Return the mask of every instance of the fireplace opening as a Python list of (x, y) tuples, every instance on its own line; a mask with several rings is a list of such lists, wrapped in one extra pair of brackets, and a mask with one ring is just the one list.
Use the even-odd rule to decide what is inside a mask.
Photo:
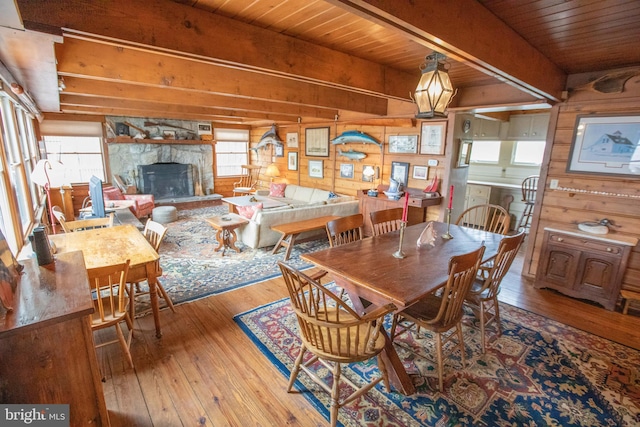
[(153, 194), (156, 199), (187, 197), (194, 196), (193, 166), (190, 164), (185, 164), (170, 162), (168, 163), (157, 163), (149, 165), (138, 165), (138, 188), (145, 194)]

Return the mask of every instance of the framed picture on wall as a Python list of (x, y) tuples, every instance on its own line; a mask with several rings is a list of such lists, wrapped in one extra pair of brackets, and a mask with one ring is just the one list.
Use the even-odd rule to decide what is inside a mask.
[(288, 170), (290, 170), (294, 171), (298, 170), (298, 153), (293, 151), (289, 152), (288, 153)]
[(308, 160), (309, 177), (316, 178), (323, 178), (323, 161), (321, 160)]
[(473, 140), (460, 140), (459, 150), (458, 154), (457, 167), (461, 168), (462, 167), (467, 167), (469, 166), (472, 148)]
[(291, 133), (287, 133), (286, 136), (286, 142), (287, 148), (298, 148), (298, 134), (297, 132), (293, 132)]
[(349, 164), (345, 163), (344, 164), (340, 164), (340, 177), (342, 178), (353, 179), (354, 175), (354, 165), (349, 163)]
[(413, 169), (413, 178), (416, 179), (426, 180), (428, 175), (428, 167), (426, 166), (414, 166)]
[(418, 135), (390, 135), (389, 138), (389, 153), (417, 153), (418, 147)]
[(444, 155), (445, 149), (445, 143), (446, 121), (440, 122), (423, 122), (421, 126), (421, 137), (420, 154)]
[(278, 157), (284, 157), (284, 146), (282, 145), (275, 145), (275, 156)]
[(321, 128), (307, 128), (305, 131), (305, 155), (308, 156), (329, 157), (329, 127), (323, 127)]
[(589, 115), (577, 117), (572, 144), (570, 150), (566, 171), (570, 173), (578, 173), (616, 175), (625, 175), (637, 177), (640, 172), (640, 148), (637, 147), (640, 140), (640, 115), (608, 116)]
[(405, 189), (408, 183), (409, 171), (409, 163), (405, 162), (397, 162), (393, 161), (391, 165), (392, 166), (391, 171), (391, 178), (401, 183)]

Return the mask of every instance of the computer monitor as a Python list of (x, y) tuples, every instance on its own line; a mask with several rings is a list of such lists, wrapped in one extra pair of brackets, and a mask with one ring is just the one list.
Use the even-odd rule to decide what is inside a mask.
[(89, 183), (89, 195), (91, 199), (92, 205), (92, 210), (91, 217), (98, 218), (102, 218), (106, 216), (105, 209), (104, 199), (102, 186), (102, 182), (97, 176), (91, 176)]

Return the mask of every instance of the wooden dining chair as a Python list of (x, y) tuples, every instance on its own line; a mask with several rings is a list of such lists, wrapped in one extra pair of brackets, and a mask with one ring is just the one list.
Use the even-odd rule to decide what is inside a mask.
[(55, 205), (51, 207), (51, 211), (53, 214), (55, 218), (61, 226), (64, 232), (67, 232), (66, 225), (66, 218), (64, 213), (60, 207), (56, 205)]
[[(168, 229), (162, 224), (152, 220), (147, 220), (143, 233), (146, 238), (153, 247), (155, 251), (159, 253), (159, 249)], [(157, 290), (171, 311), (175, 313), (174, 305), (170, 297), (162, 285), (159, 279), (163, 273), (162, 269), (160, 265), (160, 260), (155, 262), (156, 274), (156, 286)], [(141, 291), (140, 284), (143, 280), (132, 281), (134, 295), (132, 296), (135, 302), (136, 297), (148, 294), (148, 291)], [(146, 277), (146, 272), (142, 271), (137, 268), (133, 268), (130, 276), (134, 279), (140, 277)], [(131, 317), (135, 318), (135, 304), (132, 304), (131, 313)]]
[(487, 231), (500, 234), (506, 234), (509, 232), (511, 219), (507, 210), (501, 206), (492, 204), (484, 204), (470, 207), (461, 213), (456, 222), (456, 225)]
[(335, 219), (327, 222), (326, 229), (330, 245), (332, 247), (363, 239), (364, 216), (360, 213)]
[[(461, 354), (462, 366), (466, 367), (464, 339), (462, 332), (461, 322), (463, 314), (463, 305), (465, 298), (473, 283), (485, 249), (484, 244), (479, 248), (466, 254), (450, 257), (448, 271), (448, 279), (444, 287), (394, 315), (391, 330), (391, 340), (413, 328), (420, 328), (430, 331), (435, 334), (436, 344), (436, 352), (439, 390), (443, 392), (444, 352), (444, 347), (448, 342), (452, 342), (457, 336), (458, 348)], [(455, 345), (451, 350), (455, 350)]]
[[(385, 364), (380, 355), (385, 346), (385, 336), (379, 332), (385, 316), (396, 308), (392, 303), (379, 308), (361, 316), (334, 293), (313, 279), (282, 261), (278, 261), (290, 297), (291, 305), (298, 322), (301, 341), (300, 351), (291, 373), (287, 391), (290, 392), (301, 370), (305, 372), (320, 386), (331, 395), (330, 420), (331, 426), (336, 426), (339, 409), (360, 396), (383, 380), (388, 392), (389, 384)], [(362, 386), (358, 386), (341, 374), (342, 365), (369, 360), (376, 356), (381, 375)], [(333, 381), (331, 385), (322, 380), (312, 365), (321, 364), (332, 373)], [(340, 382), (348, 383), (355, 391), (349, 395), (340, 399)], [(307, 351), (312, 353), (313, 357), (304, 362)]]
[(535, 206), (535, 202), (539, 178), (539, 175), (533, 175), (524, 179), (521, 184), (522, 196), (522, 201), (525, 206), (517, 225), (516, 230), (524, 229), (527, 234), (528, 233), (533, 215), (533, 210)]
[(397, 230), (399, 230), (403, 212), (403, 208), (393, 208), (382, 210), (370, 212), (370, 217), (373, 233), (374, 236)]
[[(133, 323), (128, 310), (130, 300), (126, 289), (127, 277), (130, 262), (128, 259), (125, 263), (102, 267), (87, 269), (88, 277), (94, 305), (94, 312), (91, 319), (91, 329), (95, 331), (111, 327), (115, 328), (117, 339), (97, 344), (96, 348), (115, 343), (119, 343), (130, 366), (133, 367), (133, 360), (129, 350), (133, 333)], [(126, 337), (121, 327), (122, 322), (127, 323), (128, 333)]]
[(83, 219), (72, 221), (65, 221), (63, 228), (66, 232), (73, 232), (85, 230), (89, 229), (109, 227), (113, 226), (114, 222), (114, 213), (112, 212), (103, 218), (95, 218)]
[(505, 237), (501, 240), (497, 254), (492, 261), (492, 266), (486, 274), (486, 277), (477, 277), (465, 299), (465, 304), (470, 307), (479, 320), (480, 325), (482, 353), (484, 354), (486, 350), (485, 346), (486, 340), (486, 327), (492, 323), (495, 323), (498, 332), (498, 336), (502, 334), (498, 297), (501, 282), (511, 265), (517, 254), (524, 239), (525, 234), (522, 230), (519, 234)]

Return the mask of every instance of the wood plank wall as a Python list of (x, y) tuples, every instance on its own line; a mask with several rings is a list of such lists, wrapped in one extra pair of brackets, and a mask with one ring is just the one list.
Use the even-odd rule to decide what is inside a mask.
[[(408, 186), (412, 188), (424, 189), (436, 174), (441, 179), (445, 175), (448, 162), (445, 155), (440, 156), (430, 155), (389, 153), (388, 142), (389, 135), (420, 135), (421, 123), (407, 119), (408, 126), (382, 126), (356, 125), (345, 123), (318, 123), (311, 125), (279, 126), (277, 130), (278, 136), (285, 142), (287, 133), (298, 133), (298, 148), (284, 147), (284, 157), (275, 157), (275, 150), (270, 145), (256, 153), (252, 151), (251, 163), (263, 165), (262, 174), (274, 159), (281, 175), (273, 182), (283, 182), (328, 190), (342, 194), (356, 196), (357, 190), (373, 188), (373, 184), (362, 180), (362, 172), (365, 165), (370, 165), (379, 168), (380, 176), (374, 181), (375, 185), (381, 184), (388, 185), (393, 161), (409, 163), (409, 177)], [(382, 149), (376, 145), (352, 143), (344, 145), (329, 145), (329, 157), (305, 156), (305, 131), (307, 127), (312, 128), (328, 127), (330, 141), (345, 131), (359, 131), (367, 134), (383, 144)], [(413, 166), (426, 166), (429, 159), (438, 159), (438, 166), (428, 168), (428, 180), (413, 179)], [(323, 178), (309, 178), (308, 160), (322, 160), (324, 171)], [(338, 154), (338, 148), (343, 151), (352, 150), (367, 153), (366, 159), (352, 160)], [(262, 136), (270, 127), (251, 129), (251, 146), (255, 147)], [(340, 178), (340, 164), (354, 164), (354, 178)], [(288, 153), (293, 151), (298, 153), (298, 171), (288, 170)], [(438, 207), (428, 208), (428, 220), (437, 220), (439, 213)], [(261, 175), (263, 187), (268, 188), (270, 179)], [(220, 188), (216, 182), (216, 192)]]
[[(567, 101), (553, 108), (551, 118), (548, 149), (541, 174), (539, 190), (544, 188), (542, 196), (538, 196), (537, 213), (531, 233), (536, 243), (528, 246), (525, 262), (530, 261), (524, 268), (524, 274), (533, 277), (536, 271), (545, 226), (576, 227), (579, 222), (600, 220), (607, 217), (617, 225), (609, 235), (631, 236), (640, 239), (640, 176), (630, 177), (568, 173), (566, 169), (578, 115), (595, 114), (624, 115), (640, 114), (640, 68), (637, 76), (627, 81), (622, 93), (604, 94), (588, 90), (570, 91)], [(640, 291), (640, 249), (637, 245), (632, 252), (627, 270), (623, 280), (623, 289)], [(600, 75), (573, 75), (569, 81), (569, 87), (579, 87)], [(552, 178), (559, 181), (559, 188), (555, 190), (548, 188)]]

